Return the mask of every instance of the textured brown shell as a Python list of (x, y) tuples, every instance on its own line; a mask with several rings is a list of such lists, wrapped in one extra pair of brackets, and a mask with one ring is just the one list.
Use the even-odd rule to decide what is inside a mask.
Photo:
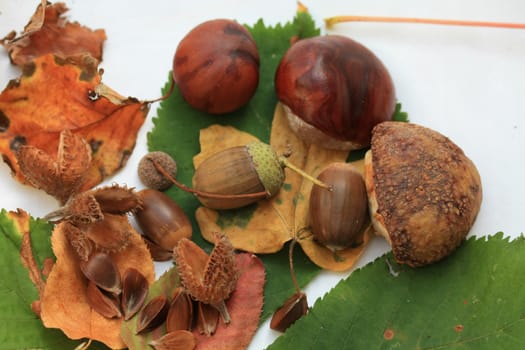
[(468, 233), (479, 211), (482, 198), (482, 188), (479, 174), (474, 164), (456, 144), (438, 132), (415, 124), (398, 122), (384, 122), (374, 128), (371, 144), (371, 151), (366, 156), (365, 177), (373, 221), (377, 231), (387, 232), (395, 258), (398, 262), (414, 266), (421, 266), (435, 262), (450, 254), (462, 241)]

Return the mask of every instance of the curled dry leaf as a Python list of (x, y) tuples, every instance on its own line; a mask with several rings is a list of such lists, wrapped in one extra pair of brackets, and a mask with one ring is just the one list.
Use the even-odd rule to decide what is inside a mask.
[[(67, 223), (63, 222), (56, 225), (51, 238), (53, 251), (57, 260), (47, 280), (41, 303), (42, 310), (41, 317), (45, 326), (51, 328), (59, 328), (69, 337), (73, 339), (88, 338), (100, 341), (112, 348), (121, 348), (126, 347), (119, 334), (123, 319), (107, 319), (92, 309), (86, 301), (86, 279), (82, 273), (78, 261), (78, 257), (73, 247), (69, 243), (64, 229)], [(125, 250), (110, 254), (121, 275), (129, 268), (135, 268), (143, 274), (149, 283), (153, 282), (155, 278), (154, 265), (146, 246), (137, 232), (133, 231), (130, 224), (131, 235), (129, 239), (130, 243)]]
[[(100, 83), (101, 77), (97, 70), (96, 62), (87, 56), (83, 68), (73, 62), (50, 55), (43, 55), (25, 66), (22, 77), (11, 81), (0, 95), (0, 153), (16, 178), (23, 183), (28, 182), (16, 158), (16, 151), (23, 145), (32, 146), (53, 158), (59, 148), (61, 131), (67, 129), (85, 140), (89, 146), (92, 159), (78, 192), (88, 190), (125, 165), (135, 145), (137, 134), (145, 119), (150, 105), (132, 98), (127, 98), (116, 103), (93, 92)], [(68, 160), (73, 160), (78, 154), (69, 155)]]
[(100, 62), (102, 58), (103, 44), (106, 39), (106, 35), (104, 30), (100, 29), (94, 31), (76, 22), (72, 23), (67, 21), (63, 14), (68, 10), (65, 4), (60, 2), (52, 4), (46, 1), (42, 1), (38, 6), (33, 16), (25, 27), (23, 32), (18, 37), (14, 37), (16, 34), (12, 32), (0, 42), (8, 52), (12, 63), (19, 66), (23, 66), (38, 57), (50, 53), (64, 58), (84, 55), (88, 54)]
[[(310, 192), (313, 185), (311, 181), (305, 180), (298, 174), (285, 168), (285, 183), (279, 193), (269, 200), (263, 200), (252, 206), (233, 211), (217, 211), (202, 207), (197, 209), (196, 218), (205, 239), (213, 242), (212, 232), (224, 232), (235, 248), (255, 253), (271, 253), (279, 251), (285, 243), (295, 237), (305, 252), (314, 263), (327, 270), (342, 271), (351, 268), (368, 243), (369, 235), (365, 235), (364, 244), (335, 252), (317, 243), (309, 231), (308, 208)], [(323, 168), (330, 163), (346, 161), (349, 152), (341, 151), (327, 150), (315, 145), (307, 145), (297, 137), (289, 127), (282, 105), (278, 104), (275, 111), (271, 132), (270, 143), (279, 155), (290, 153), (289, 161), (311, 175), (316, 177)], [(247, 143), (252, 136), (232, 128), (214, 125), (201, 131), (200, 141), (201, 145), (201, 153), (194, 158), (195, 168), (206, 157), (224, 148)], [(356, 166), (363, 172), (363, 167), (360, 163)]]

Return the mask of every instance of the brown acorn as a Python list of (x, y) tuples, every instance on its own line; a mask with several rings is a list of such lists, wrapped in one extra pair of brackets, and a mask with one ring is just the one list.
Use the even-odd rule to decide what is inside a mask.
[(192, 226), (187, 216), (179, 205), (171, 198), (162, 192), (151, 189), (144, 189), (137, 193), (143, 206), (133, 213), (139, 226), (146, 237), (165, 251), (172, 251), (174, 247), (181, 238), (191, 238), (192, 232)]
[(317, 242), (333, 250), (342, 249), (360, 243), (364, 232), (370, 222), (366, 189), (364, 179), (354, 166), (348, 163), (338, 162), (329, 165), (318, 174), (318, 179), (331, 186), (333, 190), (329, 191), (316, 187), (312, 188), (309, 204), (311, 230)]

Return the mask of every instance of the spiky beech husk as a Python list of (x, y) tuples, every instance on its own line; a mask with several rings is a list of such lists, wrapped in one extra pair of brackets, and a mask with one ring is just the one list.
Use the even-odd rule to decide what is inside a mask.
[(223, 234), (215, 233), (215, 246), (210, 255), (209, 255), (192, 241), (185, 239), (180, 240), (174, 251), (174, 260), (178, 269), (182, 284), (189, 294), (196, 300), (213, 306), (219, 310), (225, 323), (229, 323), (230, 319), (225, 305), (225, 301), (230, 295), (235, 288), (239, 273), (235, 261), (234, 249), (228, 238)]

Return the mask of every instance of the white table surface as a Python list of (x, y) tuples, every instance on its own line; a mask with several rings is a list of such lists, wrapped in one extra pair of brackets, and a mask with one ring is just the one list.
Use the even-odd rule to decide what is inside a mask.
[[(454, 140), (476, 164), (481, 175), (483, 187), (483, 201), (480, 212), (470, 234), (480, 236), (503, 231), (507, 236), (516, 237), (525, 230), (525, 30), (500, 29), (402, 24), (352, 23), (339, 25), (329, 32), (351, 36), (373, 50), (389, 69), (395, 84), (398, 98), (411, 121), (435, 129)], [(194, 26), (205, 20), (216, 18), (231, 18), (251, 25), (262, 17), (267, 25), (292, 20), (296, 10), (296, 2), (292, 0), (264, 0), (182, 1), (170, 0), (136, 1), (67, 0), (69, 18), (93, 29), (104, 28), (108, 38), (104, 46), (104, 82), (122, 94), (145, 99), (157, 98), (171, 68), (174, 51), (180, 39)], [(325, 34), (322, 18), (349, 14), (362, 15), (418, 17), (517, 22), (525, 23), (525, 2), (518, 0), (495, 1), (475, 0), (400, 0), (394, 1), (380, 0), (324, 1), (303, 0), (311, 14)], [(0, 208), (11, 210), (21, 207), (36, 217), (41, 217), (57, 206), (57, 202), (44, 193), (13, 181), (8, 166), (0, 163)], [(21, 31), (37, 5), (38, 0), (0, 0), (0, 38), (13, 29)], [(138, 161), (146, 151), (146, 134), (152, 127), (151, 119), (158, 105), (153, 105), (148, 118), (139, 134), (136, 147), (125, 169), (106, 181), (142, 188), (135, 171)], [(328, 291), (348, 273), (323, 273), (306, 288), (310, 303)], [(390, 249), (383, 239), (375, 237), (356, 267), (362, 266)], [(249, 349), (261, 349), (269, 345), (280, 334), (270, 330), (266, 321), (256, 335)], [(9, 79), (19, 76), (19, 70), (11, 66), (5, 50), (0, 56), (0, 87), (5, 87)], [(169, 264), (158, 264), (158, 272), (163, 271)]]

